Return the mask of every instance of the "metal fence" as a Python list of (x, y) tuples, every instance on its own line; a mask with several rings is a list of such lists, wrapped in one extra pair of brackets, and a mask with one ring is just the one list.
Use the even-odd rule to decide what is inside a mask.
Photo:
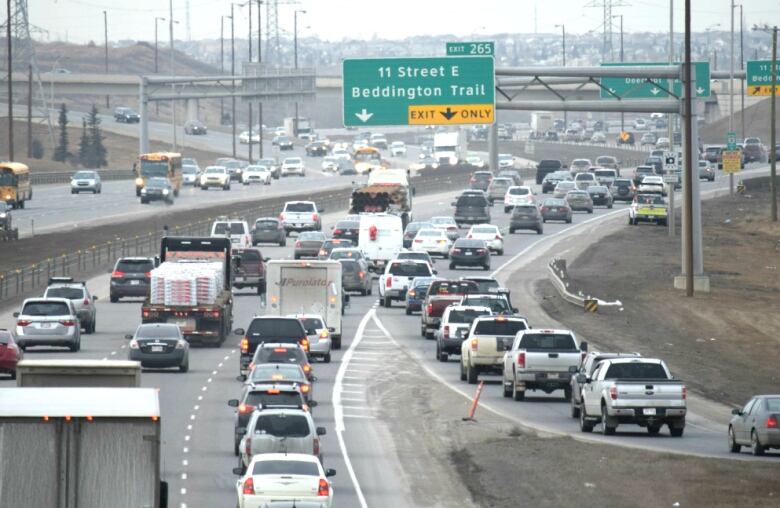
[[(78, 170), (67, 171), (40, 173), (31, 172), (31, 182), (33, 185), (56, 184), (70, 183), (72, 175)], [(102, 181), (130, 180), (134, 178), (134, 175), (130, 169), (124, 170), (97, 170), (100, 176)]]
[[(151, 256), (158, 253), (161, 238), (165, 234), (176, 236), (208, 236), (213, 222), (220, 214), (215, 210), (215, 215), (198, 221), (168, 225), (168, 230), (151, 230), (143, 234), (129, 237), (119, 237), (97, 244), (88, 245), (78, 251), (44, 259), (30, 265), (0, 273), (0, 302), (34, 294), (47, 286), (49, 277), (61, 276), (88, 277), (110, 269), (118, 258), (128, 256)], [(428, 172), (411, 180), (418, 196), (465, 188), (471, 168), (458, 168), (453, 170)], [(315, 200), (320, 207), (330, 211), (347, 210), (352, 189), (345, 188), (317, 195)], [(275, 216), (279, 211), (279, 202), (274, 201), (255, 206), (250, 206), (229, 214), (247, 217)], [(312, 195), (286, 196), (283, 201), (299, 199), (313, 199)], [(520, 171), (525, 176), (529, 176), (531, 169), (525, 168)]]

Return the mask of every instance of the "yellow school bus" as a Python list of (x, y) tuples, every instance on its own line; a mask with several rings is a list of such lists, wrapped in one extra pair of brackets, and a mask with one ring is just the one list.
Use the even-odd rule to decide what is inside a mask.
[(0, 200), (4, 201), (9, 204), (12, 208), (24, 208), (26, 201), (32, 199), (32, 190), (29, 167), (24, 164), (13, 162), (0, 162)]
[(376, 169), (380, 169), (389, 167), (388, 163), (382, 159), (380, 151), (373, 147), (363, 147), (354, 151), (353, 158), (356, 172), (359, 174), (364, 174)]
[(140, 196), (141, 190), (145, 187), (147, 178), (159, 177), (167, 179), (173, 190), (174, 196), (178, 196), (182, 185), (182, 159), (181, 154), (169, 152), (158, 152), (139, 155), (138, 160), (134, 166), (134, 171), (136, 175), (135, 184), (136, 196)]

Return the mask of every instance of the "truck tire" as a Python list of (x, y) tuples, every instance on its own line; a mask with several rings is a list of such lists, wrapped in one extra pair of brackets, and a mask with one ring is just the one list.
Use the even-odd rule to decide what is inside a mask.
[(341, 339), (341, 337), (334, 337), (332, 341), (332, 348), (336, 350), (340, 350), (342, 346)]
[(324, 363), (331, 363), (331, 353), (329, 352), (323, 356), (323, 359)]
[(617, 425), (613, 425), (613, 419), (609, 417), (607, 413), (606, 404), (602, 403), (601, 409), (601, 413), (602, 435), (614, 435), (617, 427)]
[(729, 451), (732, 453), (740, 453), (741, 449), (741, 445), (739, 445), (736, 441), (733, 429), (730, 425), (728, 431), (728, 435)]
[(467, 378), (467, 382), (470, 384), (476, 384), (478, 380), (478, 370), (470, 365), (468, 365), (467, 368), (466, 374)]
[(524, 401), (525, 399), (525, 391), (518, 391), (517, 389), (517, 385), (516, 378), (513, 377), (512, 383), (512, 387), (511, 391), (513, 400), (516, 401)]
[(673, 437), (682, 437), (684, 432), (684, 427), (671, 427), (670, 430), (670, 435)]
[(581, 409), (572, 402), (570, 406), (570, 413), (572, 418), (576, 418), (580, 417)]
[(512, 392), (511, 388), (508, 388), (505, 381), (502, 378), (502, 390), (503, 396), (504, 398), (508, 398), (512, 397)]
[(466, 381), (467, 377), (466, 378), (466, 373), (465, 369), (463, 365), (463, 360), (462, 360), (459, 362), (460, 366), (460, 380), (462, 381)]
[(661, 426), (662, 425), (648, 425), (647, 428), (648, 434), (654, 436), (658, 434), (660, 430)]
[(179, 369), (181, 373), (185, 373), (189, 371), (189, 362), (187, 358), (187, 361), (183, 364), (179, 366)]
[(584, 400), (583, 405), (580, 411), (579, 419), (580, 423), (580, 428), (581, 432), (586, 433), (591, 433), (594, 427), (593, 422), (588, 420), (585, 411)]
[(410, 308), (406, 307), (405, 310), (405, 314), (408, 315), (412, 315), (412, 312)]
[(565, 387), (564, 390), (564, 400), (568, 402), (570, 402), (572, 398), (572, 391), (571, 387)]
[(385, 297), (384, 300), (384, 307), (389, 308), (392, 306), (392, 302), (390, 297)]
[(240, 440), (234, 440), (234, 456), (239, 456), (239, 452)]

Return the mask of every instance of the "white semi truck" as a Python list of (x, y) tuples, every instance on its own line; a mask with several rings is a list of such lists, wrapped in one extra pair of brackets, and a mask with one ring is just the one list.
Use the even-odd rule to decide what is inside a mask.
[(349, 297), (342, 291), (342, 266), (340, 262), (327, 260), (317, 261), (270, 260), (267, 264), (266, 271), (267, 281), (266, 304), (266, 315), (286, 316), (296, 314), (318, 314), (322, 316), (328, 327), (334, 329), (331, 336), (334, 349), (340, 349), (342, 333), (342, 316)]
[(465, 134), (459, 130), (452, 132), (442, 132), (434, 135), (433, 148), (433, 155), (440, 167), (445, 166), (455, 166), (466, 159), (467, 151), (467, 140)]

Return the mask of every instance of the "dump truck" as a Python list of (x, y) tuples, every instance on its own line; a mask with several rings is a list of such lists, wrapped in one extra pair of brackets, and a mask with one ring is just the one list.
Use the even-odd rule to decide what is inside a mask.
[(406, 170), (398, 169), (377, 169), (370, 172), (365, 185), (353, 184), (353, 190), (350, 203), (350, 214), (374, 213), (388, 213), (399, 216), (402, 220), (403, 228), (412, 220), (412, 198), (414, 194), (414, 189), (410, 184), (409, 174)]
[(54, 387), (14, 387), (0, 389), (0, 507), (67, 508), (167, 508), (168, 484), (161, 481), (161, 426), (158, 394), (155, 388)]
[[(232, 332), (233, 309), (231, 239), (222, 237), (165, 237), (161, 239), (160, 266), (151, 272), (151, 285), (150, 294), (142, 305), (142, 323), (170, 323), (178, 325), (184, 338), (189, 342), (219, 347)], [(216, 263), (221, 276), (215, 278), (213, 269)]]

